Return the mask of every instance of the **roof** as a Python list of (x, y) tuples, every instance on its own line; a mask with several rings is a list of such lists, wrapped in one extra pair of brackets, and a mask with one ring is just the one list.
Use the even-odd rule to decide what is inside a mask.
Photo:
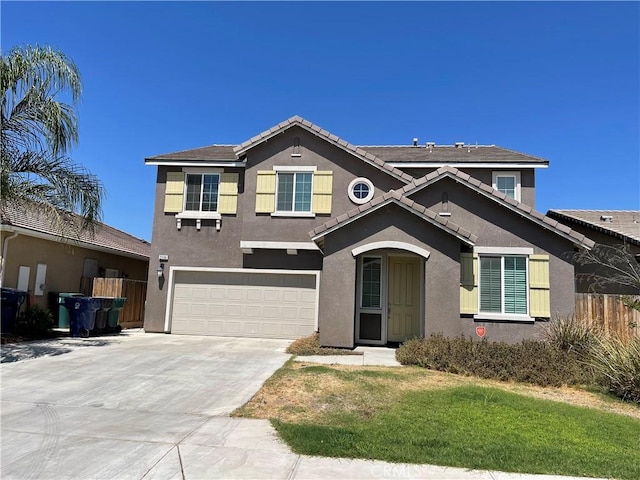
[(493, 145), (465, 145), (460, 147), (452, 146), (436, 146), (431, 147), (423, 146), (361, 146), (362, 149), (387, 162), (466, 163), (527, 163), (548, 165), (548, 160)]
[(585, 226), (595, 231), (599, 231), (633, 244), (640, 245), (640, 210), (560, 210), (554, 209), (548, 211), (548, 215), (565, 223), (573, 223)]
[(0, 222), (3, 230), (20, 230), (22, 234), (50, 237), (59, 241), (78, 242), (87, 248), (101, 250), (136, 258), (150, 258), (150, 243), (103, 223), (96, 222), (93, 235), (88, 231), (79, 231), (83, 220), (81, 216), (73, 213), (61, 212), (61, 217), (65, 223), (64, 232), (67, 238), (63, 238), (62, 229), (46, 217), (42, 215), (37, 208), (18, 208), (14, 206), (6, 205), (0, 211)]
[(346, 213), (335, 218), (316, 228), (309, 233), (314, 240), (323, 237), (333, 231), (386, 205), (393, 203), (409, 211), (450, 234), (454, 235), (466, 243), (473, 245), (477, 239), (477, 236), (459, 226), (453, 222), (446, 218), (441, 216), (408, 198), (402, 195), (397, 191), (393, 190), (373, 199), (357, 208), (351, 210)]
[(285, 131), (294, 126), (300, 127), (359, 158), (365, 162), (407, 183), (413, 179), (412, 176), (394, 167), (389, 165), (374, 155), (356, 146), (349, 143), (344, 140), (299, 116), (294, 116), (242, 143), (234, 149), (236, 154), (240, 157), (248, 150), (269, 139)]
[(548, 160), (493, 145), (465, 145), (461, 147), (438, 145), (432, 147), (422, 146), (391, 145), (385, 146), (359, 146), (353, 145), (299, 116), (294, 116), (238, 145), (212, 145), (194, 149), (164, 154), (146, 158), (145, 163), (170, 162), (184, 163), (191, 162), (239, 162), (246, 151), (294, 126), (298, 126), (348, 152), (368, 163), (406, 182), (412, 181), (413, 177), (397, 168), (396, 164), (429, 163), (440, 164), (444, 163), (467, 164), (528, 164), (532, 166), (544, 167), (548, 165)]
[(453, 167), (444, 166), (412, 182), (399, 190), (389, 192), (370, 201), (360, 207), (330, 221), (310, 232), (311, 236), (315, 238), (334, 230), (340, 224), (348, 223), (351, 217), (362, 216), (375, 209), (381, 204), (387, 203), (390, 198), (395, 199), (396, 203), (404, 205), (410, 205), (413, 211), (425, 215), (427, 220), (431, 219), (431, 224), (437, 222), (458, 236), (462, 235), (470, 243), (475, 243), (477, 236), (465, 230), (452, 222), (443, 219), (438, 215), (407, 198), (414, 193), (444, 178), (452, 178), (457, 182), (474, 190), (504, 207), (578, 245), (588, 248), (592, 248), (596, 244), (584, 235), (557, 221), (536, 211), (532, 207), (517, 201), (496, 190), (473, 177)]

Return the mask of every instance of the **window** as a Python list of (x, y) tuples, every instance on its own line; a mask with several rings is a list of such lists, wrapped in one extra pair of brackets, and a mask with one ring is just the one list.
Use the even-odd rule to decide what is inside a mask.
[(520, 189), (521, 189), (520, 178), (520, 172), (493, 172), (493, 188), (503, 193), (508, 197), (512, 198), (519, 201), (521, 200)]
[(218, 207), (218, 199), (220, 178), (219, 174), (186, 174), (185, 211), (217, 212)]
[(362, 282), (361, 307), (366, 308), (381, 308), (381, 277), (382, 259), (379, 257), (364, 257), (362, 260)]
[(479, 286), (480, 296), (480, 312), (504, 314), (528, 315), (527, 282), (527, 256), (480, 256), (480, 282)]
[(363, 204), (369, 201), (373, 198), (375, 191), (373, 184), (370, 180), (361, 177), (355, 179), (349, 184), (348, 191), (348, 195), (351, 201), (357, 204)]
[(277, 172), (277, 181), (276, 212), (311, 212), (312, 186), (313, 172)]

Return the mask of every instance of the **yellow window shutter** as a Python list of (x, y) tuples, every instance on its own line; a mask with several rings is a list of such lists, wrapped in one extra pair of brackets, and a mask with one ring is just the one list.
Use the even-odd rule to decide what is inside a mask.
[(460, 312), (463, 314), (478, 314), (478, 255), (471, 253), (461, 253), (460, 266)]
[(258, 171), (257, 174), (256, 197), (256, 213), (271, 213), (275, 211), (276, 176), (276, 171)]
[(238, 185), (239, 173), (221, 173), (220, 178), (218, 212), (221, 214), (237, 214)]
[(551, 314), (550, 309), (550, 294), (549, 271), (549, 255), (529, 255), (529, 295), (530, 301), (529, 310), (530, 316), (537, 317), (550, 318)]
[(313, 185), (312, 208), (313, 213), (322, 214), (331, 214), (332, 194), (332, 185), (333, 171), (315, 171), (313, 178)]
[(165, 191), (164, 213), (178, 213), (182, 212), (183, 206), (184, 184), (184, 172), (167, 172)]

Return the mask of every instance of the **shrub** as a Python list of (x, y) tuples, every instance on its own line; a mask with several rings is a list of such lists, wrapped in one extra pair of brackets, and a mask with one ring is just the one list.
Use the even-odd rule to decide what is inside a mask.
[(546, 341), (557, 348), (564, 351), (574, 351), (581, 355), (586, 355), (593, 346), (602, 333), (598, 328), (589, 325), (576, 319), (573, 315), (563, 317), (559, 317), (555, 318), (545, 326), (544, 333)]
[(624, 400), (640, 403), (640, 337), (633, 337), (629, 342), (624, 342), (616, 336), (597, 340), (596, 346), (591, 350), (590, 362), (596, 373), (598, 382), (612, 393)]
[(298, 339), (291, 343), (286, 350), (287, 353), (301, 356), (316, 355), (350, 355), (359, 354), (358, 352), (354, 352), (350, 350), (344, 349), (324, 347), (321, 346), (319, 336), (319, 332), (312, 333), (312, 335)]
[(399, 362), (406, 365), (416, 365), (431, 369), (504, 381), (515, 381), (531, 383), (543, 386), (559, 386), (567, 384), (579, 384), (589, 382), (589, 373), (575, 352), (561, 350), (543, 341), (526, 340), (518, 344), (509, 344), (501, 342), (476, 341), (462, 337), (448, 338), (441, 335), (434, 335), (428, 338), (408, 340), (397, 350), (396, 357)]
[(50, 329), (53, 326), (54, 320), (49, 310), (44, 309), (38, 305), (34, 305), (26, 308), (26, 310), (20, 313), (17, 319), (16, 326), (16, 332), (20, 335), (36, 339), (47, 337)]

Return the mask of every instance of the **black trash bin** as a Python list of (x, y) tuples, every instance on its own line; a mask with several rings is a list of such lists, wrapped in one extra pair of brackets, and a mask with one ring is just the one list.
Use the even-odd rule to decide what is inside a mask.
[(15, 330), (17, 316), (20, 308), (26, 297), (27, 292), (10, 288), (2, 287), (0, 300), (1, 306), (1, 327), (3, 332), (14, 332)]
[(70, 311), (70, 333), (72, 337), (76, 337), (80, 336), (86, 338), (94, 328), (96, 311), (100, 308), (100, 300), (92, 297), (64, 297), (65, 306)]
[(107, 324), (109, 311), (112, 307), (114, 299), (113, 297), (92, 297), (100, 302), (100, 308), (96, 311), (94, 332), (97, 334), (104, 333), (107, 329)]

